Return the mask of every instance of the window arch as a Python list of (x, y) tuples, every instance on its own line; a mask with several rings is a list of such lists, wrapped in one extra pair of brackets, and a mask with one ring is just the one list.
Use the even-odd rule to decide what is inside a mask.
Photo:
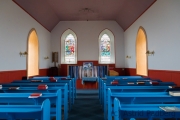
[(38, 37), (35, 29), (31, 29), (33, 30), (30, 30), (28, 38), (28, 49), (27, 54), (28, 52), (27, 57), (27, 75), (28, 77), (31, 76), (39, 75), (39, 48)]
[(102, 31), (99, 36), (99, 63), (102, 64), (100, 63), (104, 64), (115, 63), (115, 59), (114, 44), (114, 36), (112, 32), (110, 30), (106, 29)]
[(61, 39), (61, 63), (64, 64), (76, 64), (77, 62), (77, 38), (76, 34), (71, 30), (69, 29), (67, 30), (62, 34)]
[(147, 76), (148, 74), (148, 63), (146, 51), (147, 51), (147, 38), (145, 30), (143, 27), (140, 27), (137, 34), (136, 43), (136, 74), (141, 75)]

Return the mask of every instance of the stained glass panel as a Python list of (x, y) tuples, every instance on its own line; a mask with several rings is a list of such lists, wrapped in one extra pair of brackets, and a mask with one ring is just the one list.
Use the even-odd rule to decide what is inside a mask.
[(110, 50), (111, 46), (110, 39), (108, 35), (106, 34), (104, 34), (101, 38), (100, 51), (101, 57), (101, 61), (104, 62), (109, 62), (110, 60), (111, 52), (111, 48)]
[(65, 61), (68, 62), (74, 62), (75, 60), (75, 39), (73, 35), (71, 34), (70, 34), (66, 37), (65, 42)]

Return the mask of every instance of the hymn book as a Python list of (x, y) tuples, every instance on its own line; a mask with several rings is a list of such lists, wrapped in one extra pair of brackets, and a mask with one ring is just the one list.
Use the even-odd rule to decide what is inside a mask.
[(31, 82), (43, 82), (43, 80), (31, 80)]
[(180, 96), (180, 91), (169, 91), (169, 95), (174, 96)]
[(180, 86), (169, 86), (169, 88), (173, 88), (180, 89)]
[(137, 82), (138, 85), (144, 85), (146, 83), (144, 82)]
[(43, 95), (41, 94), (43, 93), (33, 93), (27, 98), (37, 98)]
[(128, 82), (128, 84), (134, 84), (134, 82)]
[(149, 84), (155, 85), (159, 85), (159, 82), (153, 81), (152, 81), (148, 83), (151, 83)]
[(15, 90), (19, 89), (19, 87), (9, 87), (9, 90)]
[(172, 106), (168, 107), (170, 106), (160, 106), (159, 108), (166, 112), (180, 112), (180, 109), (178, 107)]
[(110, 83), (113, 85), (118, 85), (119, 83), (119, 81), (118, 80), (114, 80)]
[(40, 84), (39, 86), (38, 84), (38, 90), (44, 90), (48, 89), (48, 86), (44, 84)]
[(51, 77), (49, 78), (50, 82), (57, 82), (57, 79), (53, 78), (55, 77)]

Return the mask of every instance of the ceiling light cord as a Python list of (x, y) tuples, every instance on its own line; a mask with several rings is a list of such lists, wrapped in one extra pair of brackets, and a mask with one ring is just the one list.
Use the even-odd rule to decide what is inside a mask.
[(88, 14), (93, 13), (95, 12), (91, 9), (89, 8), (83, 8), (79, 10), (79, 12), (84, 13), (87, 15), (86, 21), (89, 21), (88, 16)]

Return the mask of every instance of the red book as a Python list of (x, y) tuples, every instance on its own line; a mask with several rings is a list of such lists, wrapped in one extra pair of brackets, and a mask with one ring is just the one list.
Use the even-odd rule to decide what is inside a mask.
[(49, 80), (52, 82), (57, 82), (56, 78), (55, 80)]
[(155, 85), (159, 85), (159, 82), (155, 82), (151, 81), (150, 84)]
[(27, 98), (37, 98), (43, 95), (41, 94), (43, 93), (33, 93)]
[(134, 82), (129, 82), (126, 84), (134, 84)]
[(144, 85), (146, 83), (144, 82), (137, 82), (138, 85)]
[(48, 89), (48, 87), (38, 87), (38, 90), (44, 90)]
[(43, 84), (41, 84), (38, 86), (38, 90), (44, 90), (48, 89), (48, 86)]
[(173, 88), (180, 89), (180, 86), (169, 86), (169, 88)]
[(46, 84), (39, 84), (38, 86), (42, 87), (47, 86)]
[(54, 77), (50, 77), (49, 80), (52, 82), (57, 82), (57, 81)]
[(118, 80), (114, 80), (110, 83), (113, 85), (118, 85), (119, 83), (119, 81)]
[(57, 82), (57, 80), (55, 78), (54, 80), (50, 80), (50, 82)]

